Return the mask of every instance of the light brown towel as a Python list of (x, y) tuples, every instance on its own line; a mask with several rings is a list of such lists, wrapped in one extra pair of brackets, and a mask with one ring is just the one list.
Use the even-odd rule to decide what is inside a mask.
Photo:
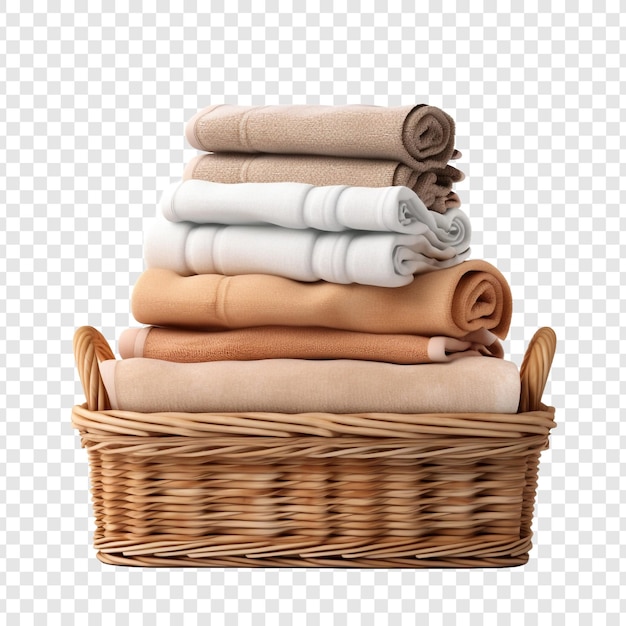
[(500, 359), (480, 358), (459, 359), (448, 363), (406, 365), (350, 360), (329, 360), (271, 359), (258, 361), (225, 361), (202, 363), (175, 363), (154, 359), (137, 358), (122, 360), (110, 360), (100, 363), (100, 370), (112, 408), (146, 413), (175, 411), (186, 412), (224, 412), (263, 411), (285, 413), (318, 412), (342, 413), (377, 412), (402, 413), (493, 412), (516, 413), (520, 395), (520, 376), (514, 363)]
[(319, 186), (336, 185), (364, 186), (369, 187), (404, 186), (411, 188), (429, 209), (443, 213), (449, 208), (460, 207), (459, 196), (452, 191), (452, 184), (464, 180), (464, 173), (450, 165), (439, 164), (432, 170), (416, 171), (398, 161), (371, 159), (294, 155), (218, 153), (199, 155), (190, 161), (183, 172), (183, 178), (225, 183), (262, 182), (301, 182)]
[(258, 274), (227, 276), (211, 274), (183, 277), (169, 270), (149, 269), (139, 277), (132, 294), (132, 311), (136, 320), (144, 324), (202, 329), (213, 328), (241, 328), (272, 325), (303, 326), (318, 326), (363, 332), (410, 334), (459, 338), (484, 327), (503, 339), (507, 334), (512, 316), (512, 299), (509, 285), (498, 269), (484, 260), (469, 260), (452, 267), (419, 275), (407, 286), (394, 288), (376, 287), (354, 284), (342, 285), (325, 282), (304, 283), (281, 277)]
[(223, 104), (209, 106), (198, 112), (186, 125), (186, 136), (192, 147), (210, 152), (230, 152), (315, 155), (383, 159), (401, 162), (419, 172), (436, 167), (444, 167), (454, 154), (455, 125), (453, 119), (439, 108), (423, 104), (397, 107), (386, 107), (367, 105), (328, 106), (322, 105), (297, 105), (243, 106)]
[(223, 331), (196, 331), (166, 327), (131, 328), (124, 331), (119, 339), (119, 351), (122, 358), (143, 357), (185, 363), (230, 360), (251, 360), (284, 358), (307, 359), (347, 359), (377, 361), (401, 364), (412, 364), (434, 362), (446, 362), (463, 357), (484, 355), (502, 357), (503, 353), (501, 345), (496, 336), (484, 329), (472, 333), (461, 340), (448, 337), (426, 337), (413, 335), (375, 334), (316, 327), (267, 326)]

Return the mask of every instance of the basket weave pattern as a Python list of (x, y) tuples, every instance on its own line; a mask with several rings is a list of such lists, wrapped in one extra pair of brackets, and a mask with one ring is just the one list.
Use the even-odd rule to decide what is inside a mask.
[(91, 326), (77, 330), (73, 347), (87, 402), (73, 408), (72, 421), (89, 453), (91, 487), (96, 523), (94, 542), (100, 561), (113, 564), (153, 566), (420, 567), (494, 567), (520, 565), (528, 560), (539, 456), (547, 448), (550, 429), (554, 427), (554, 409), (540, 403), (555, 349), (554, 331), (542, 327), (530, 343), (521, 368), (522, 390), (518, 414), (378, 414), (168, 413), (145, 414), (110, 410), (96, 363), (114, 357), (104, 337)]

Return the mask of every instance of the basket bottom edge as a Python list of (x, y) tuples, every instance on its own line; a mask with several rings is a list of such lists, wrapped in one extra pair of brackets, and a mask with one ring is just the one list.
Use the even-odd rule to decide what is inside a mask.
[(343, 559), (339, 558), (259, 558), (255, 559), (244, 557), (202, 558), (180, 558), (149, 556), (129, 557), (121, 553), (106, 553), (98, 551), (95, 556), (103, 563), (108, 565), (153, 568), (240, 568), (244, 569), (273, 568), (311, 568), (360, 569), (470, 569), (518, 567), (527, 563), (529, 559), (529, 553), (506, 557), (430, 558), (382, 558), (378, 559), (364, 558)]

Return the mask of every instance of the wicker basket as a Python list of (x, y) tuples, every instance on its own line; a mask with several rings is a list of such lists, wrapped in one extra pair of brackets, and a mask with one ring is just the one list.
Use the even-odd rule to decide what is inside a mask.
[(555, 349), (555, 334), (550, 328), (539, 329), (530, 343), (521, 368), (522, 390), (518, 414), (321, 414), (222, 413), (208, 414), (168, 413), (148, 414), (111, 410), (96, 362), (115, 357), (103, 336), (92, 327), (82, 327), (75, 332), (74, 351), (87, 402), (73, 408), (72, 422), (89, 454), (92, 496), (97, 527), (94, 542), (99, 560), (111, 564), (143, 566), (178, 566), (419, 568), (430, 567), (507, 567), (526, 563), (531, 545), (531, 528), (540, 452), (548, 447), (549, 430), (554, 427), (554, 409), (540, 403)]

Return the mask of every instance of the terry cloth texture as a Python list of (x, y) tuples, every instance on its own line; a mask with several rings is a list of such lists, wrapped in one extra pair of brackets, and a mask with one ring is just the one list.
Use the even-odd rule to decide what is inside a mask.
[(512, 302), (510, 287), (498, 269), (484, 260), (469, 260), (453, 267), (419, 275), (407, 286), (391, 289), (354, 284), (342, 285), (325, 282), (304, 283), (277, 276), (252, 274), (228, 277), (218, 274), (183, 277), (170, 270), (148, 269), (139, 278), (132, 292), (132, 312), (135, 319), (143, 324), (201, 329), (219, 328), (228, 329), (275, 325), (302, 326), (317, 326), (362, 332), (410, 334), (461, 338), (477, 329), (486, 328), (502, 339), (506, 337), (511, 322)]
[(469, 218), (459, 209), (451, 209), (444, 215), (429, 210), (413, 191), (403, 186), (393, 186), (377, 188), (345, 186), (314, 186), (302, 183), (253, 183), (227, 184), (196, 180), (190, 180), (168, 186), (160, 199), (160, 213), (169, 221), (202, 224), (247, 225), (269, 224), (292, 229), (310, 228), (338, 233), (349, 229), (426, 235), (434, 245), (453, 246), (463, 252), (469, 247), (471, 232)]
[(382, 159), (401, 162), (418, 172), (445, 167), (454, 154), (455, 124), (449, 115), (437, 107), (426, 105), (391, 107), (364, 105), (327, 106), (323, 105), (245, 106), (223, 104), (209, 106), (197, 113), (186, 125), (186, 138), (193, 147), (210, 152), (229, 152), (315, 155)]
[(503, 357), (502, 347), (496, 336), (483, 328), (460, 339), (446, 337), (427, 337), (412, 335), (363, 333), (318, 327), (267, 326), (223, 331), (197, 331), (166, 327), (129, 328), (123, 332), (119, 339), (119, 351), (122, 358), (143, 357), (178, 362), (202, 362), (227, 360), (290, 359), (347, 359), (377, 361), (404, 364), (410, 364), (451, 361), (458, 358), (479, 355)]
[(446, 363), (403, 365), (367, 361), (279, 359), (193, 363), (175, 363), (156, 359), (134, 358), (123, 360), (110, 360), (100, 363), (100, 370), (113, 409), (146, 412), (223, 412), (264, 411), (282, 413), (316, 412), (345, 413), (374, 412), (401, 413), (444, 413), (483, 412), (516, 413), (520, 395), (520, 379), (516, 364), (501, 359), (481, 358), (465, 358)]
[(453, 266), (463, 261), (469, 254), (469, 249), (461, 251), (439, 242), (432, 231), (417, 235), (360, 231), (326, 232), (310, 229), (298, 230), (266, 225), (258, 226), (195, 224), (188, 222), (171, 222), (161, 217), (153, 221), (146, 234), (144, 245), (144, 257), (148, 268), (170, 269), (181, 275), (217, 273), (227, 275), (252, 274), (256, 273), (276, 275), (309, 282), (321, 280), (344, 284), (356, 283), (386, 287), (398, 287), (411, 283), (415, 274)]
[(252, 182), (300, 182), (319, 186), (332, 185), (345, 185), (369, 187), (406, 186), (414, 191), (429, 209), (441, 213), (460, 206), (460, 199), (452, 189), (453, 184), (464, 179), (464, 174), (452, 165), (440, 164), (428, 171), (416, 171), (398, 161), (387, 160), (306, 155), (245, 154), (239, 153), (216, 153), (199, 155), (190, 161), (183, 172), (183, 179), (196, 179), (230, 184)]

